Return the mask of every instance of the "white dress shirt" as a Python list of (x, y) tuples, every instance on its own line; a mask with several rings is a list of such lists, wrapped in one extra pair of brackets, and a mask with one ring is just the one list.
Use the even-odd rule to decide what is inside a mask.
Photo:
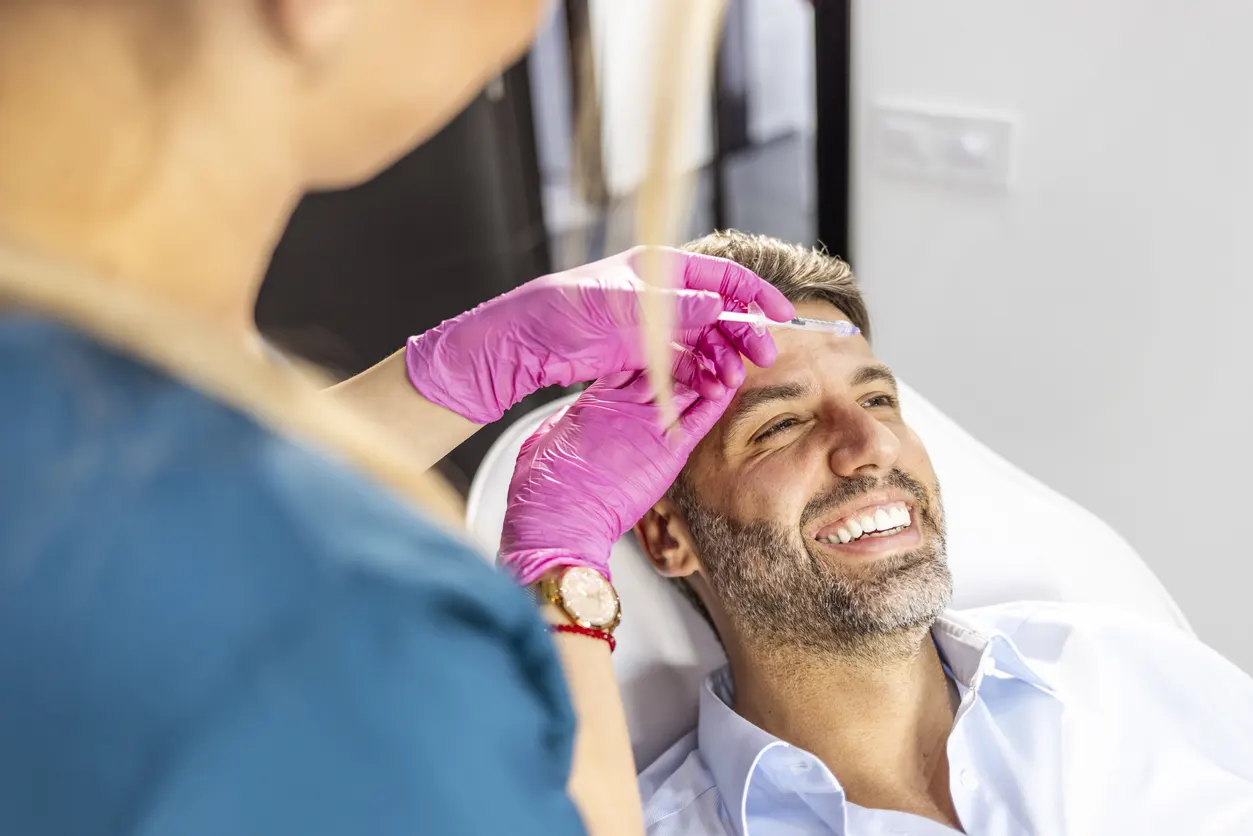
[[(1253, 680), (1206, 646), (1178, 630), (1113, 610), (1070, 604), (1019, 603), (944, 615), (931, 632), (962, 697), (947, 745), (952, 798), (965, 832), (974, 836), (1166, 836), (1253, 836)], [(649, 836), (780, 836), (831, 834), (838, 836), (952, 836), (954, 830), (911, 814), (864, 808), (848, 801), (838, 779), (819, 759), (751, 724), (731, 709), (730, 675), (725, 668), (709, 677), (702, 688), (698, 729), (680, 741), (639, 777)]]

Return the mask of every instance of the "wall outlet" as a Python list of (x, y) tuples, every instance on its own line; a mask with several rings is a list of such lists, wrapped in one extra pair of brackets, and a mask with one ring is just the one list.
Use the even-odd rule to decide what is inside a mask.
[(1008, 188), (1012, 185), (1016, 120), (1011, 116), (979, 114), (928, 108), (876, 105), (870, 108), (868, 154), (875, 168), (890, 173), (952, 183)]

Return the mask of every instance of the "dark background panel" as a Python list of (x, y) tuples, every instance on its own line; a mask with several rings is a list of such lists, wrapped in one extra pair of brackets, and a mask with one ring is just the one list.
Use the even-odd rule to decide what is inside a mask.
[(852, 0), (814, 0), (816, 125), (815, 132), (816, 208), (817, 238), (832, 254), (839, 254), (855, 266), (851, 249), (850, 199), (851, 195), (852, 53)]
[[(526, 63), (522, 61), (444, 130), (370, 183), (347, 191), (310, 196), (301, 204), (279, 246), (258, 300), (257, 323), (272, 341), (345, 377), (361, 371), (402, 347), (407, 337), (421, 332), (523, 282), (549, 271), (548, 240), (543, 221)], [(485, 429), (451, 455), (444, 469), (461, 488), (505, 423)]]

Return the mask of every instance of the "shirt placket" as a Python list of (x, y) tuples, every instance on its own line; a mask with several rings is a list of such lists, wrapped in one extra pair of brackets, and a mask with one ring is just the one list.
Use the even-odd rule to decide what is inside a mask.
[[(985, 653), (960, 709), (949, 741), (950, 789), (956, 810), (966, 833), (1064, 832), (1055, 829), (1061, 822), (1061, 817), (1049, 800), (1059, 791), (1059, 741), (1056, 735), (1035, 735), (1018, 743), (1012, 752), (994, 748), (994, 743), (1005, 734), (989, 709), (989, 687), (1002, 685), (999, 680), (1007, 677), (997, 671), (997, 662), (990, 653)], [(1032, 713), (1047, 727), (1048, 712), (1061, 712), (1061, 704), (1055, 698), (1040, 691), (1026, 690), (1017, 700), (1040, 703), (1040, 710)], [(1027, 759), (1029, 772), (1005, 762), (1007, 756)], [(1032, 687), (1015, 679), (1015, 686), (1027, 689)]]
[(984, 802), (986, 792), (977, 762), (971, 751), (969, 733), (973, 724), (978, 723), (986, 709), (980, 695), (983, 678), (994, 669), (995, 663), (990, 653), (986, 649), (980, 660), (979, 667), (962, 698), (947, 745), (947, 752), (950, 774), (950, 791), (956, 812), (966, 833), (988, 832), (987, 806)]

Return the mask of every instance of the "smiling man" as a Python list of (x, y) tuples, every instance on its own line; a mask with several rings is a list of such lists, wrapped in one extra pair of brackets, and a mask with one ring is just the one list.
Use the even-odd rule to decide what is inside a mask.
[[(656, 570), (676, 581), (713, 624), (730, 662), (701, 688), (699, 727), (640, 776), (650, 835), (733, 834), (740, 836), (907, 834), (1244, 834), (1253, 833), (1253, 681), (1206, 647), (1180, 631), (1088, 606), (1020, 603), (961, 613), (946, 611), (951, 595), (940, 488), (923, 443), (902, 418), (896, 381), (863, 336), (843, 339), (801, 331), (778, 331), (778, 361), (769, 369), (752, 368), (726, 414), (695, 450), (678, 480), (636, 529)], [(848, 266), (838, 259), (762, 237), (723, 232), (689, 245), (692, 250), (733, 259), (779, 287), (805, 317), (850, 319), (869, 335), (868, 313)]]

